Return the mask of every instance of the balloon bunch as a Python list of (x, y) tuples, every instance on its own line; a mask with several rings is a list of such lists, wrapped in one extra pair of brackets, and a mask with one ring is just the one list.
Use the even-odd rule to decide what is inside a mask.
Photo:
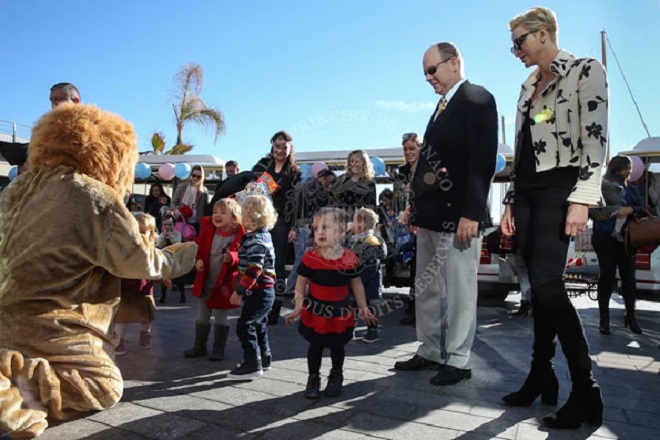
[[(171, 180), (175, 177), (184, 180), (190, 176), (192, 169), (190, 164), (181, 162), (176, 164), (168, 163), (163, 164), (157, 169), (157, 174), (160, 179), (167, 181)], [(147, 180), (152, 174), (151, 166), (145, 163), (137, 163), (135, 170), (135, 175), (138, 179)]]
[(370, 157), (370, 160), (373, 166), (374, 170), (376, 176), (381, 176), (385, 175), (386, 167), (385, 162), (380, 158), (376, 156), (372, 157)]

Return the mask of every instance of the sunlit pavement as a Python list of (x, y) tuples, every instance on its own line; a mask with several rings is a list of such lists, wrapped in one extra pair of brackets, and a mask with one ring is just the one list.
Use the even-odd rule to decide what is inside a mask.
[[(257, 380), (249, 382), (230, 382), (225, 376), (241, 359), (242, 353), (234, 332), (235, 316), (231, 321), (232, 333), (224, 362), (211, 362), (206, 358), (184, 359), (181, 353), (192, 345), (196, 310), (189, 295), (187, 305), (172, 301), (160, 307), (153, 328), (153, 346), (149, 351), (137, 348), (139, 328), (129, 326), (127, 354), (117, 360), (126, 381), (123, 400), (113, 409), (46, 429), (42, 439), (214, 439), (237, 438), (264, 439), (427, 439), (472, 438), (536, 439), (633, 438), (637, 440), (659, 438), (660, 426), (660, 303), (639, 302), (638, 320), (645, 334), (636, 336), (623, 327), (623, 302), (616, 294), (612, 301), (612, 336), (599, 335), (597, 304), (584, 296), (573, 301), (580, 310), (590, 344), (595, 374), (602, 387), (606, 405), (603, 427), (597, 428), (585, 425), (578, 431), (550, 431), (538, 425), (540, 417), (554, 410), (537, 402), (529, 408), (507, 408), (501, 404), (500, 397), (520, 387), (526, 375), (530, 358), (532, 318), (510, 317), (508, 308), (516, 306), (519, 296), (511, 295), (504, 307), (479, 308), (477, 336), (473, 350), (473, 378), (454, 386), (438, 388), (428, 384), (433, 371), (395, 372), (392, 365), (415, 354), (415, 328), (398, 324), (404, 310), (400, 299), (405, 298), (404, 289), (387, 289), (390, 313), (386, 304), (382, 306), (380, 340), (369, 345), (356, 340), (348, 344), (345, 368), (345, 384), (340, 397), (309, 401), (302, 394), (307, 380), (306, 343), (294, 326), (277, 325), (270, 327), (274, 360), (273, 369)], [(566, 363), (558, 345), (556, 368), (560, 383), (560, 405), (567, 399), (570, 385)], [(322, 372), (327, 377), (330, 360), (325, 356)], [(365, 334), (363, 326), (357, 335)]]

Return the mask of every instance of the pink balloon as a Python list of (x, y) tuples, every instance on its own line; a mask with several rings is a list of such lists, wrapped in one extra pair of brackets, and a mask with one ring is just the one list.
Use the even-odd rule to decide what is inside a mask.
[(640, 179), (644, 171), (644, 163), (640, 157), (631, 155), (627, 157), (632, 161), (632, 170), (629, 179), (630, 182), (635, 182)]
[(320, 161), (319, 162), (315, 162), (312, 166), (311, 170), (312, 174), (313, 177), (316, 178), (319, 172), (324, 169), (328, 169), (328, 167), (324, 162)]
[(161, 179), (166, 180), (171, 180), (173, 179), (175, 175), (174, 166), (172, 163), (166, 163), (162, 165), (158, 168), (158, 173)]

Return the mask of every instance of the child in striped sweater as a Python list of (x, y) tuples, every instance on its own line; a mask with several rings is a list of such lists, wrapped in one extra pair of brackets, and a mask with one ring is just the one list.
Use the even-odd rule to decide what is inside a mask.
[(270, 199), (257, 195), (247, 197), (241, 205), (242, 221), (245, 232), (238, 255), (239, 259), (238, 278), (236, 288), (230, 299), (231, 304), (242, 305), (241, 314), (237, 322), (237, 334), (244, 352), (244, 361), (236, 368), (229, 373), (228, 378), (238, 380), (252, 379), (261, 376), (264, 370), (270, 370), (272, 357), (268, 339), (267, 319), (275, 298), (274, 284), (276, 279), (275, 268), (275, 252), (269, 230), (273, 228), (277, 219), (277, 214)]

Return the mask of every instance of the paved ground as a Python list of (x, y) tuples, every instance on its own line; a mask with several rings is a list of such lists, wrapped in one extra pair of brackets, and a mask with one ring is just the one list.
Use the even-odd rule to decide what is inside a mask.
[[(110, 410), (47, 429), (42, 438), (46, 440), (99, 439), (224, 439), (228, 438), (265, 439), (289, 438), (300, 440), (320, 438), (345, 440), (375, 438), (394, 439), (569, 439), (604, 438), (657, 439), (660, 427), (660, 349), (660, 303), (640, 302), (639, 320), (646, 333), (638, 337), (622, 327), (622, 301), (616, 296), (611, 337), (599, 335), (597, 328), (597, 304), (584, 297), (575, 300), (586, 327), (596, 375), (602, 387), (606, 403), (603, 426), (598, 429), (584, 425), (579, 431), (550, 431), (540, 426), (537, 418), (553, 410), (536, 403), (529, 408), (506, 408), (500, 402), (500, 397), (521, 385), (527, 372), (531, 339), (531, 318), (508, 317), (507, 308), (480, 308), (473, 360), (473, 378), (456, 386), (439, 388), (430, 385), (428, 381), (434, 372), (394, 372), (394, 361), (410, 358), (416, 347), (414, 327), (400, 326), (401, 308), (382, 317), (381, 339), (371, 346), (355, 340), (348, 345), (345, 369), (345, 386), (340, 397), (308, 401), (302, 395), (306, 380), (306, 344), (294, 327), (281, 325), (271, 327), (274, 360), (273, 370), (253, 382), (230, 382), (224, 376), (241, 360), (241, 350), (233, 333), (230, 341), (225, 362), (211, 362), (205, 358), (190, 360), (182, 358), (182, 351), (191, 345), (193, 338), (194, 309), (190, 303), (183, 305), (171, 303), (160, 308), (153, 330), (154, 346), (149, 352), (137, 349), (138, 328), (128, 328), (128, 355), (117, 359), (126, 380), (124, 397), (118, 405)], [(560, 382), (560, 404), (567, 398), (570, 383), (564, 358), (558, 355), (557, 372)], [(506, 306), (512, 308), (519, 298), (510, 295)], [(326, 356), (323, 368), (324, 375), (329, 369), (329, 360)], [(388, 297), (392, 300), (399, 292), (390, 289)]]

